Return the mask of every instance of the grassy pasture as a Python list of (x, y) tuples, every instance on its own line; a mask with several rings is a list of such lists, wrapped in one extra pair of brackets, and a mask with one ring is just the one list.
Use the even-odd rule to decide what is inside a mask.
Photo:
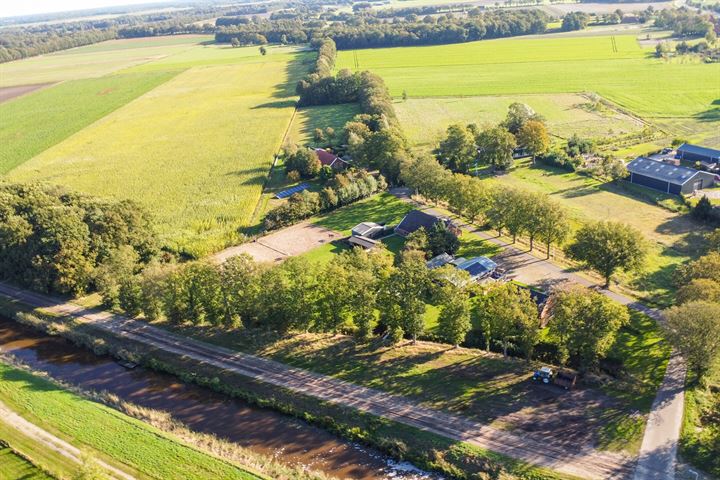
[(12, 172), (9, 178), (20, 181), (45, 180), (97, 195), (134, 199), (147, 207), (157, 218), (162, 239), (169, 247), (199, 255), (218, 249), (237, 239), (237, 228), (248, 222), (257, 202), (274, 153), (279, 146), (294, 109), (294, 81), (305, 70), (301, 62), (273, 61), (277, 57), (269, 56), (263, 62), (189, 69), (145, 95), (37, 156)]
[(170, 79), (176, 73), (160, 72), (142, 74), (118, 75), (65, 82), (0, 104), (0, 142), (3, 146), (0, 150), (0, 175), (4, 174), (36, 155), (159, 85)]
[(0, 87), (8, 86), (54, 82), (103, 76), (131, 66), (154, 61), (192, 47), (202, 40), (197, 36), (188, 36), (188, 38), (174, 37), (178, 43), (168, 43), (164, 36), (145, 40), (140, 47), (127, 47), (134, 44), (121, 40), (114, 40), (90, 46), (0, 64)]
[(704, 64), (689, 56), (668, 61), (652, 58), (651, 49), (640, 47), (634, 35), (577, 37), (561, 36), (546, 38), (512, 38), (439, 46), (375, 49), (339, 52), (338, 68), (369, 69), (383, 77), (394, 96), (400, 96), (404, 90), (411, 97), (443, 96), (504, 95), (594, 92), (650, 121), (697, 122), (704, 130), (692, 132), (694, 137), (706, 137), (708, 131), (717, 130), (717, 123), (720, 119), (720, 108), (714, 103), (720, 96), (720, 64)]
[(316, 145), (313, 135), (315, 129), (320, 128), (324, 130), (327, 127), (331, 127), (335, 130), (336, 138), (341, 134), (344, 124), (362, 111), (357, 104), (342, 104), (336, 105), (306, 107), (298, 109), (288, 134), (287, 144), (296, 144), (318, 146), (323, 145)]
[(453, 123), (495, 124), (505, 118), (509, 104), (520, 101), (529, 105), (546, 118), (550, 133), (557, 137), (568, 138), (574, 134), (593, 138), (625, 134), (642, 130), (644, 124), (631, 116), (609, 109), (594, 111), (588, 108), (591, 102), (587, 97), (576, 94), (555, 94), (551, 95), (534, 95), (414, 98), (395, 103), (395, 108), (408, 139), (415, 145), (432, 147), (440, 140), (448, 126)]
[(44, 480), (52, 478), (45, 474), (31, 463), (15, 453), (11, 448), (0, 448), (0, 464), (2, 467), (0, 470), (0, 480), (15, 480), (19, 479), (28, 480)]
[[(297, 53), (303, 50), (295, 46), (266, 46), (267, 56), (260, 56), (259, 47), (255, 46), (250, 47), (234, 48), (228, 45), (208, 44), (198, 44), (185, 49), (176, 51), (155, 61), (136, 65), (128, 68), (122, 72), (139, 72), (174, 69), (183, 69), (200, 66), (225, 65), (251, 63), (263, 63), (269, 61), (279, 62), (297, 60)], [(308, 59), (313, 57), (309, 54)]]
[(103, 405), (84, 399), (68, 391), (61, 389), (44, 379), (0, 363), (0, 399), (16, 412), (28, 420), (80, 447), (85, 445), (92, 449), (138, 473), (139, 478), (176, 478), (195, 479), (216, 478), (239, 479), (255, 479), (260, 478), (235, 466), (183, 445), (160, 431), (141, 422)]
[(145, 37), (121, 39), (107, 41), (52, 53), (51, 56), (72, 55), (99, 52), (111, 52), (119, 50), (136, 49), (152, 47), (157, 47), (183, 45), (192, 45), (210, 42), (214, 42), (214, 35), (189, 34), (187, 35), (179, 35), (152, 37)]

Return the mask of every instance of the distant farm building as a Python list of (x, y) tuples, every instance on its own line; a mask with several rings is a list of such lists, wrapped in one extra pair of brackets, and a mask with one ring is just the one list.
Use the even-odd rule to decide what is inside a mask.
[(685, 143), (678, 147), (676, 157), (682, 160), (694, 162), (699, 162), (710, 169), (718, 168), (720, 161), (720, 150), (713, 149), (689, 144)]
[(395, 233), (401, 236), (405, 237), (423, 227), (428, 232), (437, 222), (443, 222), (451, 231), (457, 235), (460, 235), (461, 231), (450, 219), (433, 215), (419, 210), (413, 210), (409, 212), (395, 228)]
[(322, 166), (328, 166), (335, 170), (343, 170), (349, 166), (349, 162), (348, 162), (335, 154), (324, 149), (317, 148), (313, 151), (315, 151)]
[(715, 182), (715, 175), (711, 173), (674, 165), (643, 157), (638, 157), (626, 166), (630, 174), (629, 182), (671, 194), (689, 194), (695, 191), (712, 186)]

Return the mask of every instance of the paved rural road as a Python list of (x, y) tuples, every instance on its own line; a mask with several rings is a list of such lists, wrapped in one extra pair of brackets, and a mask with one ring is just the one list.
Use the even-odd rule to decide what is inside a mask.
[[(634, 480), (674, 480), (677, 465), (676, 456), (684, 407), (684, 385), (686, 374), (685, 362), (677, 353), (673, 352), (661, 385), (657, 393), (650, 412), (635, 473)], [(526, 284), (547, 287), (569, 281), (592, 288), (620, 303), (649, 316), (658, 322), (663, 321), (660, 311), (646, 306), (627, 296), (601, 288), (591, 281), (550, 262), (536, 257), (478, 229), (474, 225), (462, 224), (463, 229), (503, 248), (503, 252), (492, 258), (502, 267), (506, 269), (509, 277)], [(407, 188), (391, 189), (392, 194), (405, 201), (413, 203), (431, 213), (442, 216), (442, 213), (413, 201)]]
[[(30, 438), (36, 442), (76, 463), (81, 464), (84, 462), (82, 453), (79, 449), (28, 421), (13, 411), (2, 402), (0, 402), (0, 421), (19, 431), (25, 436)], [(136, 480), (134, 477), (100, 460), (94, 461), (111, 475), (113, 479), (124, 480)]]
[(47, 310), (53, 313), (71, 316), (138, 342), (191, 358), (242, 375), (326, 401), (350, 407), (441, 435), (451, 439), (465, 442), (534, 464), (586, 479), (630, 479), (634, 473), (635, 460), (619, 454), (578, 447), (577, 452), (554, 446), (549, 442), (541, 442), (483, 425), (468, 419), (421, 406), (407, 399), (292, 367), (270, 360), (234, 351), (176, 335), (141, 322), (107, 312), (90, 309), (0, 283), (0, 294), (29, 305)]

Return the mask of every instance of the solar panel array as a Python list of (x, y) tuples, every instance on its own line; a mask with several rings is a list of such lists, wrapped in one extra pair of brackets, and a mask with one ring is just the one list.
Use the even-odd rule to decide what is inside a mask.
[(627, 167), (630, 172), (642, 174), (664, 181), (683, 184), (688, 179), (696, 174), (698, 170), (673, 165), (642, 157), (641, 156), (629, 163)]
[(288, 198), (294, 194), (302, 191), (310, 187), (308, 183), (302, 183), (291, 188), (280, 192), (275, 195), (275, 198), (280, 199)]

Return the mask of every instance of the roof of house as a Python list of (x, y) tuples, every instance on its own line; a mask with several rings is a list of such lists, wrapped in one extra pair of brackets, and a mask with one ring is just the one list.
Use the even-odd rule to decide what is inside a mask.
[(682, 185), (700, 172), (694, 169), (670, 164), (644, 157), (639, 157), (627, 164), (627, 169), (632, 173), (640, 174), (649, 177), (674, 184)]
[(457, 268), (468, 272), (473, 277), (489, 273), (497, 268), (497, 263), (486, 257), (482, 256), (470, 259), (458, 265)]
[(427, 269), (433, 269), (441, 267), (452, 262), (453, 261), (453, 257), (447, 253), (443, 253), (426, 262)]
[(376, 229), (381, 229), (385, 228), (381, 225), (373, 222), (364, 222), (359, 224), (352, 228), (352, 234), (357, 235), (364, 236)]
[(360, 246), (364, 248), (372, 248), (380, 242), (363, 236), (356, 235), (352, 235), (348, 241), (350, 244)]
[(677, 148), (678, 152), (684, 152), (689, 153), (711, 157), (716, 159), (720, 158), (720, 150), (699, 146), (686, 143)]
[(317, 148), (314, 150), (317, 155), (320, 162), (323, 166), (328, 166), (333, 167), (336, 162), (341, 162), (346, 164), (349, 163), (333, 153), (321, 148)]
[(429, 214), (419, 210), (413, 210), (408, 213), (396, 227), (396, 230), (401, 230), (408, 233), (411, 233), (422, 228), (429, 230), (441, 219), (434, 215)]

